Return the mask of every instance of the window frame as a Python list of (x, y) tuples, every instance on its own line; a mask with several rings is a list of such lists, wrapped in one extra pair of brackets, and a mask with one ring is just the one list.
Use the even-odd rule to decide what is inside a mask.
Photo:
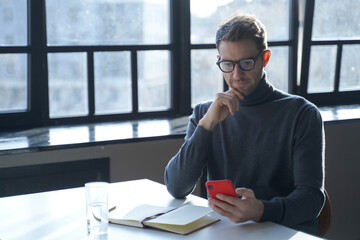
[[(114, 121), (151, 118), (168, 117), (174, 116), (173, 101), (174, 92), (171, 86), (171, 105), (169, 110), (160, 111), (138, 112), (138, 72), (137, 51), (155, 50), (169, 50), (172, 57), (174, 48), (173, 38), (172, 15), (171, 10), (173, 9), (171, 0), (169, 0), (170, 30), (170, 44), (150, 44), (128, 45), (95, 45), (85, 46), (81, 45), (71, 46), (46, 46), (46, 26), (44, 26), (44, 36), (45, 42), (42, 44), (46, 47), (45, 59), (42, 60), (48, 67), (47, 60), (47, 53), (81, 52), (86, 53), (87, 59), (87, 70), (88, 92), (88, 115), (75, 117), (53, 118), (49, 118), (49, 108), (47, 105), (45, 114), (47, 117), (46, 121), (47, 125), (57, 125), (87, 123)], [(130, 61), (132, 92), (132, 111), (129, 113), (107, 114), (95, 115), (95, 90), (94, 67), (94, 52), (109, 52), (111, 51), (125, 51), (130, 52)], [(43, 21), (46, 22), (46, 16), (45, 5), (46, 0), (42, 0), (44, 10)], [(46, 72), (46, 86), (48, 86), (48, 75)], [(172, 71), (170, 71), (170, 76), (174, 75)], [(48, 96), (47, 94), (47, 104), (49, 104)], [(170, 79), (170, 84), (172, 85), (172, 79)], [(46, 70), (47, 73), (48, 68), (47, 66)], [(48, 94), (48, 87), (46, 93)]]
[[(344, 45), (360, 44), (360, 39), (356, 39), (348, 40), (344, 39), (334, 40), (312, 40), (312, 32), (313, 22), (315, 7), (315, 0), (306, 0), (305, 3), (304, 30), (302, 53), (301, 72), (299, 94), (318, 106), (346, 105), (349, 104), (359, 104), (359, 98), (360, 90), (350, 91), (339, 91), (340, 74), (341, 68), (341, 64), (342, 50)], [(308, 93), (308, 84), (309, 78), (310, 60), (311, 50), (312, 46), (336, 46), (337, 48), (336, 64), (335, 69), (334, 90), (333, 92), (315, 93)]]
[[(298, 88), (297, 83), (296, 85), (297, 79), (297, 67), (298, 58), (297, 60), (298, 42), (298, 0), (290, 0), (289, 3), (289, 40), (277, 41), (268, 41), (268, 47), (278, 47), (285, 46), (289, 47), (289, 56), (288, 54), (289, 63), (288, 80), (289, 78), (288, 87), (288, 93), (296, 93)], [(191, 44), (189, 39), (190, 51), (193, 50), (204, 49), (216, 49), (216, 44)], [(223, 83), (223, 87), (224, 91), (228, 90), (228, 87), (224, 79)], [(189, 26), (189, 36), (190, 34), (190, 24)], [(189, 7), (189, 16), (190, 14), (190, 5)], [(190, 58), (189, 61), (190, 63)]]
[[(28, 46), (22, 47), (0, 47), (0, 53), (24, 53), (28, 54), (28, 109), (24, 112), (19, 111), (17, 112), (1, 113), (0, 124), (0, 130), (36, 127), (45, 126), (114, 121), (166, 117), (175, 117), (174, 105), (174, 100), (176, 97), (175, 87), (173, 78), (174, 74), (174, 67), (177, 61), (175, 50), (179, 42), (173, 35), (175, 34), (173, 24), (178, 24), (174, 17), (176, 7), (174, 6), (173, 1), (169, 0), (170, 22), (170, 44), (164, 44), (123, 45), (79, 46), (47, 46), (46, 31), (46, 0), (27, 0), (28, 16)], [(68, 52), (81, 52), (85, 53), (87, 57), (88, 107), (88, 113), (86, 116), (55, 118), (50, 118), (49, 113), (48, 63), (47, 58), (47, 53), (66, 53)], [(130, 52), (131, 58), (132, 99), (132, 113), (109, 114), (95, 115), (94, 62), (94, 53), (100, 51), (126, 51)], [(146, 50), (166, 50), (170, 51), (171, 59), (170, 81), (171, 87), (171, 105), (169, 110), (162, 111), (140, 112), (138, 110), (137, 52)]]
[[(0, 47), (0, 53), (28, 53), (28, 111), (18, 112), (0, 113), (0, 131), (55, 125), (84, 124), (89, 124), (97, 122), (120, 121), (153, 118), (170, 118), (188, 115), (192, 114), (191, 99), (191, 51), (199, 49), (216, 49), (215, 44), (192, 44), (190, 37), (191, 25), (190, 0), (169, 0), (170, 26), (170, 43), (154, 45), (123, 45), (79, 46), (46, 46), (46, 17), (45, 0), (27, 0), (28, 8), (28, 46), (22, 46)], [(315, 41), (311, 40), (312, 23), (314, 12), (314, 0), (310, 0), (299, 2), (299, 0), (291, 0), (289, 6), (289, 41), (269, 41), (269, 47), (289, 46), (289, 73), (288, 92), (305, 97), (319, 106), (329, 105), (359, 103), (358, 97), (359, 91), (354, 91), (308, 94), (307, 87), (311, 46), (332, 44), (338, 46), (338, 55), (336, 69), (336, 89), (338, 89), (339, 83), (342, 46), (346, 44), (360, 44), (360, 40), (343, 40)], [(49, 100), (47, 54), (59, 52), (84, 52), (87, 56), (88, 100), (88, 108), (89, 112), (88, 116), (76, 117), (57, 118), (49, 119)], [(129, 51), (131, 56), (132, 99), (133, 111), (129, 113), (95, 115), (94, 62), (94, 54), (98, 51)], [(154, 112), (138, 112), (137, 52), (144, 50), (170, 50), (170, 62), (171, 105), (170, 110)], [(299, 4), (305, 4), (304, 31), (302, 42), (302, 59), (298, 59), (299, 39)], [(223, 90), (227, 89), (225, 81)], [(298, 61), (302, 63), (298, 67)]]

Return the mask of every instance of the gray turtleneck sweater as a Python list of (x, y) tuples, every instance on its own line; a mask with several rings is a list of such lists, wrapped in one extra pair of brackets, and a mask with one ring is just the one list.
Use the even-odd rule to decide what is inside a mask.
[(265, 75), (254, 92), (240, 101), (240, 109), (234, 116), (230, 115), (216, 126), (212, 131), (208, 131), (197, 125), (209, 108), (212, 102), (203, 103), (196, 106), (190, 119), (184, 143), (177, 154), (170, 160), (165, 171), (165, 183), (169, 192), (176, 198), (183, 198), (192, 192), (202, 173), (202, 169), (206, 166), (208, 180), (231, 179), (236, 187), (245, 187), (253, 190), (257, 198), (264, 203), (264, 211), (261, 221), (269, 221), (314, 234), (317, 229), (317, 217), (322, 207), (324, 200), (323, 188), (324, 184), (324, 139), (323, 124), (320, 113), (316, 107), (303, 98), (285, 93), (273, 88), (267, 81)]

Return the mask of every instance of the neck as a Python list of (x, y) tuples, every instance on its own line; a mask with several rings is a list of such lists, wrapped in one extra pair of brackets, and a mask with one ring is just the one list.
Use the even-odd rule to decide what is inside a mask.
[(243, 100), (240, 100), (240, 104), (243, 105), (256, 105), (261, 104), (269, 100), (274, 90), (272, 86), (267, 82), (266, 74), (264, 72), (262, 76), (262, 77), (256, 89), (250, 94), (246, 96), (245, 97)]

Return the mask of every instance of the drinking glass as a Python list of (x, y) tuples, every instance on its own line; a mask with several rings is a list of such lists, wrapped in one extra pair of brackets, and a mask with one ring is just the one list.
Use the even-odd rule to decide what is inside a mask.
[(86, 198), (86, 209), (87, 225), (88, 235), (102, 235), (107, 234), (108, 226), (108, 187), (109, 183), (105, 182), (90, 182), (85, 184)]

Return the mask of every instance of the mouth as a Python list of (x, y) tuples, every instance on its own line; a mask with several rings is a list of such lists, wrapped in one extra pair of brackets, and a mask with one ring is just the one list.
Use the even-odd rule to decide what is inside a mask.
[(237, 85), (245, 85), (249, 83), (251, 81), (247, 80), (233, 80), (233, 83)]

